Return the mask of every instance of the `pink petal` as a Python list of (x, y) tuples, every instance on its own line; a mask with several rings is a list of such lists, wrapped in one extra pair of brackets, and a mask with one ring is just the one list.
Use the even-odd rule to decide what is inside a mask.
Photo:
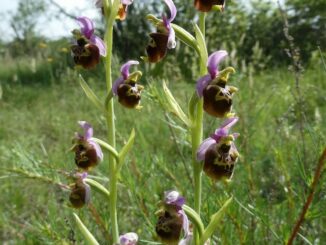
[(99, 144), (92, 140), (88, 140), (88, 143), (93, 146), (96, 152), (96, 154), (99, 160), (102, 161), (103, 159), (103, 153), (100, 146), (99, 145)]
[(86, 140), (90, 139), (93, 135), (93, 129), (90, 124), (85, 121), (78, 121), (78, 123), (84, 130), (84, 137)]
[(126, 5), (131, 5), (133, 2), (133, 0), (121, 0), (121, 4)]
[(216, 141), (212, 138), (211, 137), (206, 139), (201, 143), (201, 144), (198, 149), (197, 152), (197, 161), (202, 161), (206, 158), (205, 157), (206, 152), (211, 145), (216, 144)]
[(114, 95), (117, 95), (117, 91), (120, 85), (124, 83), (124, 81), (125, 81), (123, 77), (119, 77), (118, 79), (114, 81), (112, 88), (112, 91)]
[(239, 119), (238, 117), (231, 117), (233, 118), (228, 118), (228, 119), (224, 121), (220, 128), (229, 129), (235, 124), (236, 124)]
[(210, 75), (206, 75), (202, 77), (198, 80), (197, 81), (196, 88), (198, 96), (201, 97), (203, 96), (203, 92), (204, 90), (208, 85), (211, 80), (211, 79)]
[(170, 23), (175, 19), (177, 12), (176, 6), (175, 5), (172, 0), (164, 0), (168, 7), (169, 7), (170, 13), (170, 18), (168, 20), (169, 24)]
[(86, 38), (90, 39), (94, 32), (94, 24), (92, 20), (87, 17), (78, 17), (77, 20), (81, 28), (81, 32)]
[(100, 38), (98, 36), (92, 35), (90, 38), (91, 43), (95, 44), (99, 49), (100, 55), (104, 57), (106, 56), (106, 46), (104, 41)]
[(131, 65), (138, 65), (139, 63), (140, 62), (133, 60), (131, 60), (122, 65), (120, 70), (122, 75), (125, 81), (128, 78), (129, 74), (129, 69)]
[(221, 61), (228, 55), (227, 51), (223, 50), (219, 50), (221, 51), (217, 51), (211, 54), (208, 59), (207, 66), (210, 75), (213, 80), (217, 75), (219, 71), (218, 70), (218, 66)]

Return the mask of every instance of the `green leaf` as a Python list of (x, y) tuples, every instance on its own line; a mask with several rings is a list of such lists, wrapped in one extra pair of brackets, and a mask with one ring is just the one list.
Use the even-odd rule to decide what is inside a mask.
[(103, 111), (105, 111), (105, 109), (103, 105), (99, 99), (88, 85), (81, 75), (79, 75), (79, 82), (87, 97), (97, 108)]
[(127, 142), (123, 147), (120, 152), (119, 155), (119, 159), (117, 168), (117, 172), (119, 172), (122, 167), (125, 158), (127, 154), (130, 150), (134, 142), (135, 136), (135, 131), (136, 130), (132, 129), (131, 133)]
[(188, 127), (189, 125), (190, 127), (191, 123), (189, 119), (183, 111), (176, 100), (175, 99), (171, 92), (168, 88), (164, 80), (163, 82), (163, 88), (168, 104), (168, 109), (177, 116), (178, 116), (180, 120), (184, 122)]
[(194, 122), (196, 118), (196, 111), (197, 105), (199, 101), (199, 98), (196, 91), (195, 90), (191, 97), (188, 104), (188, 110), (189, 116), (191, 121)]
[(197, 24), (194, 24), (194, 28), (196, 36), (196, 39), (198, 43), (199, 47), (199, 52), (202, 61), (205, 65), (206, 66), (208, 58), (208, 54), (206, 46), (205, 38), (204, 38), (203, 34)]
[(96, 190), (103, 194), (107, 197), (109, 198), (110, 196), (110, 192), (102, 185), (96, 181), (92, 179), (87, 178), (85, 179), (86, 183), (87, 183)]
[(92, 137), (91, 139), (107, 150), (118, 160), (119, 160), (119, 155), (115, 148), (110, 145), (104, 141), (97, 138)]
[(82, 234), (85, 239), (86, 243), (92, 245), (99, 245), (99, 243), (97, 241), (87, 228), (82, 222), (76, 213), (73, 213), (73, 215), (75, 219), (78, 229), (80, 230)]
[(232, 201), (233, 197), (232, 197), (228, 199), (219, 210), (219, 211), (214, 214), (211, 218), (211, 220), (207, 227), (206, 228), (201, 239), (200, 240), (200, 244), (203, 245), (212, 235), (220, 223), (220, 221), (223, 216), (226, 212), (227, 209), (229, 205)]
[(200, 238), (202, 236), (204, 232), (204, 226), (202, 222), (200, 217), (197, 212), (188, 206), (187, 205), (183, 205), (182, 207), (185, 212), (187, 216), (192, 222), (196, 227), (198, 230)]

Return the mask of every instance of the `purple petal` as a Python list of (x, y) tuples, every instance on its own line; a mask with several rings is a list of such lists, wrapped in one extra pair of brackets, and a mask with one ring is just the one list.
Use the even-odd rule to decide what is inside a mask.
[(235, 139), (239, 137), (241, 135), (238, 133), (233, 133), (232, 135), (234, 138)]
[(228, 119), (224, 121), (220, 128), (229, 129), (235, 124), (236, 124), (239, 119), (238, 117), (231, 117), (233, 118), (228, 118)]
[(133, 245), (137, 244), (138, 239), (138, 235), (137, 234), (133, 232), (131, 232), (124, 234), (119, 237), (120, 243), (120, 245)]
[(88, 143), (93, 146), (96, 152), (97, 157), (100, 159), (101, 162), (103, 159), (103, 153), (100, 146), (99, 145), (99, 144), (94, 141), (90, 139), (89, 138)]
[(176, 6), (175, 5), (172, 0), (164, 0), (168, 7), (169, 7), (170, 13), (170, 18), (168, 20), (169, 24), (170, 23), (175, 19), (177, 12)]
[(90, 39), (94, 32), (94, 24), (92, 20), (87, 17), (79, 17), (78, 16), (77, 21), (79, 24), (80, 25), (82, 34), (87, 38)]
[(211, 135), (211, 139), (212, 137), (216, 142), (217, 143), (222, 139), (220, 138), (226, 137), (228, 134), (228, 129), (223, 128), (219, 128), (214, 132), (215, 133)]
[(138, 65), (139, 63), (140, 62), (133, 60), (131, 60), (122, 65), (120, 70), (123, 77), (125, 81), (126, 80), (127, 80), (129, 76), (129, 69), (131, 65)]
[(124, 83), (124, 81), (125, 81), (123, 77), (119, 77), (118, 79), (114, 81), (112, 88), (112, 91), (114, 95), (117, 95), (117, 91), (120, 85)]
[(90, 38), (91, 43), (95, 44), (99, 49), (100, 55), (104, 57), (106, 56), (106, 46), (103, 40), (97, 36), (93, 35)]
[(219, 71), (218, 70), (218, 66), (221, 61), (228, 55), (227, 51), (223, 50), (219, 50), (221, 51), (217, 51), (211, 54), (208, 59), (207, 66), (210, 75), (213, 80), (217, 75)]
[(198, 149), (197, 152), (197, 161), (203, 161), (205, 158), (205, 154), (208, 149), (211, 145), (216, 144), (216, 141), (212, 138), (211, 137), (206, 139), (201, 143), (201, 144)]
[(91, 196), (91, 189), (89, 185), (85, 183), (84, 182), (85, 188), (85, 203), (86, 205), (89, 204)]
[(174, 49), (176, 47), (175, 32), (173, 28), (169, 25), (169, 32), (168, 41), (167, 45), (168, 49)]
[(90, 124), (85, 121), (78, 121), (79, 125), (84, 129), (84, 137), (86, 140), (90, 139), (93, 135), (93, 129)]
[(189, 236), (189, 221), (187, 216), (185, 212), (184, 213), (184, 209), (183, 211), (182, 209), (177, 212), (182, 216), (183, 220), (183, 224), (184, 236), (187, 237)]
[(133, 0), (121, 0), (121, 4), (126, 5), (131, 5), (133, 2)]
[(210, 75), (206, 75), (202, 77), (195, 83), (197, 83), (196, 88), (198, 96), (201, 97), (203, 96), (203, 92), (204, 90), (207, 86), (211, 80), (211, 76)]
[(184, 197), (183, 197), (178, 193), (180, 192), (174, 191), (167, 191), (165, 192), (164, 193), (165, 198), (164, 202), (167, 204), (175, 205), (181, 208), (185, 201)]

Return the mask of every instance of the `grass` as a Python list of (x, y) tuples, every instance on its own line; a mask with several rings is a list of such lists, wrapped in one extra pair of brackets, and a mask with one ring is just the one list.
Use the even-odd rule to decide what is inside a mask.
[[(298, 120), (298, 108), (293, 97), (294, 85), (292, 74), (285, 70), (266, 71), (251, 77), (239, 72), (231, 78), (230, 83), (238, 87), (240, 92), (234, 96), (234, 107), (241, 120), (233, 129), (241, 134), (236, 144), (242, 156), (236, 167), (232, 182), (226, 185), (222, 183), (214, 184), (205, 175), (203, 186), (203, 219), (206, 225), (211, 217), (231, 194), (235, 197), (232, 205), (215, 234), (213, 244), (282, 244), (287, 240), (307, 196), (315, 167), (325, 144), (326, 93), (325, 72), (321, 69), (315, 68), (304, 72), (301, 86), (304, 97), (305, 126), (304, 131), (304, 147), (300, 136)], [(65, 70), (51, 78), (41, 74), (39, 83), (28, 83), (26, 75), (22, 74), (16, 83), (11, 80), (12, 75), (0, 71), (0, 77), (3, 94), (0, 103), (0, 165), (0, 240), (6, 244), (71, 244), (75, 240), (82, 245), (83, 240), (73, 221), (72, 215), (73, 209), (69, 207), (68, 192), (59, 188), (56, 183), (72, 183), (62, 172), (74, 170), (73, 154), (69, 150), (74, 132), (79, 131), (77, 120), (85, 120), (93, 124), (96, 137), (105, 139), (105, 120), (86, 98), (77, 81), (77, 72)], [(132, 128), (136, 128), (136, 141), (120, 176), (119, 195), (119, 214), (120, 232), (136, 231), (142, 240), (154, 240), (155, 214), (163, 191), (176, 188), (187, 198), (188, 205), (192, 206), (192, 181), (187, 177), (191, 167), (191, 153), (188, 134), (181, 123), (172, 115), (166, 114), (148, 89), (143, 95), (142, 110), (127, 110), (116, 104), (118, 150), (128, 138)], [(324, 173), (297, 240), (298, 244), (322, 244), (326, 237), (326, 215), (324, 209), (326, 202), (326, 186)], [(107, 232), (109, 227), (108, 202), (99, 193), (93, 192), (91, 207), (76, 211), (101, 244), (107, 244), (110, 238)], [(171, 91), (186, 110), (185, 105), (194, 88), (194, 83), (177, 82), (172, 75), (168, 80)], [(86, 78), (99, 96), (104, 98), (104, 80), (94, 72)], [(90, 174), (98, 176), (98, 181), (107, 186), (108, 167), (105, 161)], [(205, 115), (205, 138), (222, 122)], [(161, 80), (150, 81), (155, 87), (161, 87)], [(49, 178), (41, 180), (40, 175)]]

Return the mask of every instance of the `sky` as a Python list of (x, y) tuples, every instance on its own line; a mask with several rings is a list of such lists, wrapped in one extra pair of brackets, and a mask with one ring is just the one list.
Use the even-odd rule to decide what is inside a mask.
[[(37, 31), (41, 32), (44, 36), (55, 39), (61, 37), (70, 35), (71, 30), (78, 27), (75, 21), (66, 17), (62, 16), (59, 18), (52, 18), (49, 20), (45, 17), (41, 18), (37, 26)], [(75, 14), (77, 16), (85, 15), (91, 18), (99, 16), (98, 12), (94, 6), (95, 1), (89, 0), (53, 0), (57, 3), (69, 13)], [(14, 36), (9, 23), (10, 18), (10, 14), (14, 13), (18, 6), (19, 0), (1, 0), (0, 17), (2, 19), (0, 22), (0, 31), (2, 34), (0, 38), (6, 41), (10, 41)], [(58, 10), (57, 8), (51, 5), (48, 10), (46, 10), (50, 13)]]

